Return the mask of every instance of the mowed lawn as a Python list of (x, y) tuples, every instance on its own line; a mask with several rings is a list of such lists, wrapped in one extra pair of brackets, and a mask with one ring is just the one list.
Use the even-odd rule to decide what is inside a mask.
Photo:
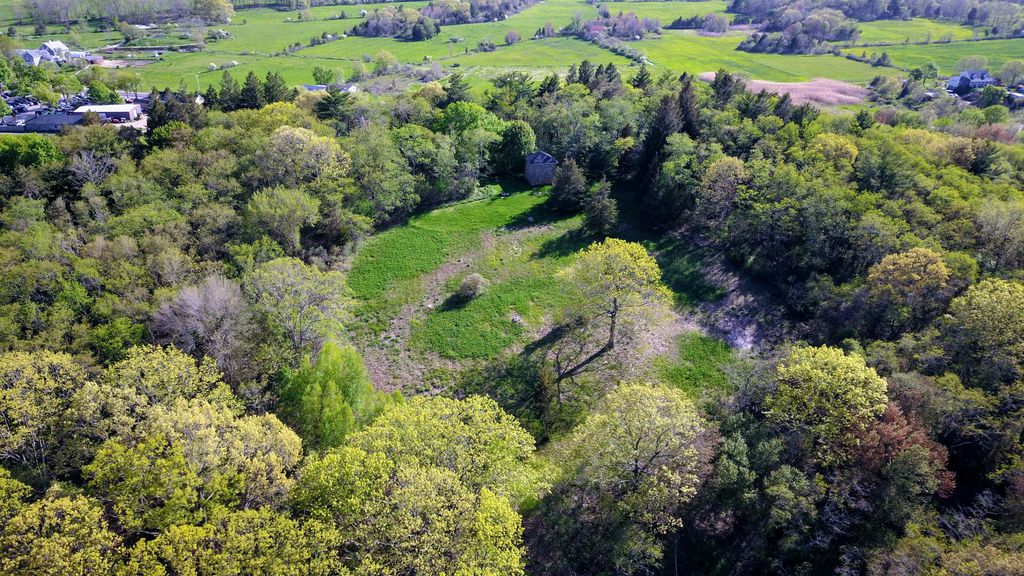
[[(887, 46), (884, 49), (891, 57), (895, 65), (909, 68), (921, 66), (933, 62), (938, 65), (941, 73), (945, 75), (954, 74), (957, 61), (966, 56), (980, 55), (988, 59), (990, 69), (997, 70), (1005, 61), (1024, 58), (1024, 37), (1015, 39), (970, 41), (956, 42), (944, 44)], [(859, 54), (862, 49), (852, 48), (847, 51)]]
[(871, 44), (900, 44), (906, 42), (923, 42), (929, 39), (934, 42), (948, 33), (952, 40), (965, 40), (974, 37), (976, 31), (968, 26), (923, 18), (914, 18), (906, 21), (883, 20), (859, 23), (860, 35), (854, 45)]
[(805, 81), (820, 77), (856, 83), (865, 83), (880, 74), (897, 72), (891, 69), (876, 68), (866, 64), (831, 55), (799, 55), (757, 54), (736, 50), (737, 46), (746, 34), (742, 32), (733, 32), (720, 36), (706, 36), (691, 30), (665, 30), (660, 38), (645, 39), (632, 44), (644, 51), (656, 69), (666, 68), (675, 72), (687, 72), (694, 74), (716, 70), (720, 68), (745, 74), (755, 79), (785, 82)]

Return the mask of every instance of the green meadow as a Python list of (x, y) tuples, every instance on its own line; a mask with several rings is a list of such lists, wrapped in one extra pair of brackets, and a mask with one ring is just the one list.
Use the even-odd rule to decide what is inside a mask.
[(929, 41), (934, 42), (948, 34), (952, 40), (964, 40), (973, 38), (975, 34), (975, 29), (954, 23), (921, 18), (915, 18), (903, 21), (885, 20), (869, 22), (863, 22), (859, 23), (860, 34), (855, 44), (900, 44), (906, 42), (922, 42)]
[[(1024, 58), (1024, 37), (1015, 39), (953, 42), (946, 44), (912, 45), (886, 46), (884, 50), (889, 54), (895, 65), (908, 68), (920, 66), (932, 61), (938, 65), (942, 74), (952, 74), (956, 72), (955, 67), (958, 60), (966, 56), (980, 55), (987, 58), (991, 69), (996, 69), (1008, 60)], [(847, 51), (858, 54), (864, 50), (870, 52), (881, 50), (880, 48), (874, 50), (870, 48), (852, 48)]]
[[(395, 344), (406, 353), (432, 354), (452, 361), (492, 358), (508, 348), (526, 344), (555, 319), (559, 310), (569, 303), (570, 294), (559, 273), (574, 260), (575, 254), (594, 240), (580, 230), (580, 217), (566, 218), (549, 212), (544, 205), (546, 195), (523, 190), (520, 184), (507, 182), (491, 187), (495, 193), (504, 189), (512, 194), (440, 208), (413, 218), (408, 223), (377, 234), (363, 243), (354, 255), (347, 281), (355, 299), (355, 332), (363, 343), (374, 346)], [(671, 289), (679, 309), (721, 297), (721, 292), (706, 282), (692, 253), (650, 242), (646, 247), (656, 255), (663, 272), (663, 281)], [(462, 300), (457, 294), (460, 282), (473, 272), (482, 275), (489, 283), (481, 296)]]
[[(435, 38), (420, 42), (352, 36), (289, 54), (279, 54), (294, 42), (305, 45), (322, 34), (346, 35), (359, 20), (363, 9), (370, 13), (386, 4), (315, 7), (302, 14), (294, 10), (252, 9), (238, 10), (232, 22), (223, 26), (233, 37), (208, 43), (206, 50), (198, 54), (168, 53), (155, 62), (136, 68), (145, 86), (175, 87), (182, 83), (202, 89), (221, 80), (221, 66), (237, 61), (231, 73), (241, 78), (251, 71), (261, 75), (278, 70), (289, 84), (312, 83), (312, 70), (319, 65), (336, 71), (343, 78), (350, 78), (357, 65), (372, 67), (371, 60), (381, 51), (390, 52), (400, 63), (422, 65), (430, 61), (463, 71), (476, 91), (485, 88), (488, 79), (507, 71), (524, 71), (537, 79), (587, 58), (596, 62), (615, 62), (628, 78), (636, 64), (597, 46), (574, 38), (561, 37), (532, 40), (534, 33), (548, 23), (557, 29), (569, 23), (577, 14), (584, 19), (596, 15), (597, 7), (582, 0), (545, 0), (500, 22), (445, 26)], [(662, 71), (700, 73), (725, 68), (757, 79), (788, 82), (804, 81), (820, 77), (864, 84), (879, 74), (900, 72), (828, 55), (805, 56), (745, 53), (735, 49), (747, 32), (736, 30), (720, 36), (707, 36), (695, 31), (667, 30), (631, 44), (646, 54), (657, 74)], [(993, 67), (1024, 54), (1024, 39), (967, 42), (976, 33), (970, 27), (918, 18), (907, 21), (862, 22), (859, 43), (888, 44), (883, 47), (848, 47), (850, 53), (887, 51), (897, 66), (910, 67), (933, 61), (949, 72), (960, 57), (975, 54), (987, 55)], [(706, 0), (693, 2), (609, 2), (602, 4), (611, 12), (634, 12), (639, 16), (659, 19), (664, 27), (676, 18), (725, 12), (726, 0)], [(117, 33), (78, 32), (64, 33), (62, 28), (51, 27), (46, 38), (55, 38), (90, 50), (118, 41)], [(21, 25), (19, 45), (37, 45), (42, 38), (32, 35), (31, 25)], [(0, 23), (15, 25), (10, 3), (0, 4)], [(492, 52), (475, 51), (481, 41), (492, 41), (498, 48)], [(505, 46), (505, 35), (517, 31), (523, 41)], [(933, 42), (949, 33), (955, 41), (944, 45)], [(425, 5), (425, 1), (401, 3), (413, 9)], [(903, 44), (925, 40), (931, 34), (932, 45)], [(144, 58), (148, 53), (141, 47), (134, 56)]]
[(665, 30), (659, 38), (646, 39), (633, 43), (640, 49), (644, 51), (656, 68), (666, 68), (676, 72), (686, 72), (697, 74), (722, 68), (747, 75), (756, 79), (787, 82), (804, 81), (822, 77), (857, 83), (867, 82), (879, 74), (880, 70), (869, 65), (830, 55), (799, 55), (755, 54), (737, 50), (737, 46), (744, 36), (744, 32), (731, 32), (721, 36), (706, 36), (692, 30)]

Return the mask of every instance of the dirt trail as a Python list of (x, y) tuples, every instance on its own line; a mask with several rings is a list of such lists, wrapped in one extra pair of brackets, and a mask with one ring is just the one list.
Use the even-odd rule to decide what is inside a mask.
[(754, 351), (781, 341), (795, 332), (796, 328), (785, 316), (784, 307), (771, 296), (771, 292), (765, 287), (743, 276), (720, 255), (709, 255), (702, 259), (701, 268), (708, 282), (724, 290), (724, 296), (714, 301), (700, 304), (684, 314), (683, 321), (699, 327), (706, 334), (720, 338), (739, 350)]

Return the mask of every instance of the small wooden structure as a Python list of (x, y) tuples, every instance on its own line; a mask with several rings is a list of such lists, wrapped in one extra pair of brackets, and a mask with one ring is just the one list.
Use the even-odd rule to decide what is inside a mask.
[(532, 186), (536, 186), (550, 184), (553, 182), (558, 163), (556, 159), (548, 153), (542, 151), (538, 151), (525, 156), (525, 166), (524, 171), (527, 182)]

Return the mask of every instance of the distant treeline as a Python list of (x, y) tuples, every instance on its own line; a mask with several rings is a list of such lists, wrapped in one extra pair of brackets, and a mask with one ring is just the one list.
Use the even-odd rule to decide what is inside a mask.
[(927, 0), (894, 0), (883, 2), (855, 0), (732, 0), (728, 11), (749, 17), (752, 21), (765, 23), (773, 31), (782, 31), (787, 27), (800, 22), (809, 14), (822, 9), (837, 10), (849, 18), (860, 21), (889, 20), (907, 19), (913, 17), (937, 18), (975, 26), (991, 27), (996, 35), (1008, 35), (1024, 31), (1024, 7), (1019, 3), (1001, 1), (953, 0), (938, 2)]
[[(12, 8), (16, 19), (51, 24), (67, 24), (83, 20), (104, 19), (138, 23), (172, 19), (200, 18), (221, 23), (231, 17), (235, 9), (256, 8), (265, 7), (292, 10), (301, 10), (316, 6), (357, 5), (368, 2), (360, 0), (16, 0)], [(423, 8), (424, 15), (444, 24), (464, 23), (490, 20), (512, 14), (535, 2), (528, 0), (443, 0), (434, 2)]]

